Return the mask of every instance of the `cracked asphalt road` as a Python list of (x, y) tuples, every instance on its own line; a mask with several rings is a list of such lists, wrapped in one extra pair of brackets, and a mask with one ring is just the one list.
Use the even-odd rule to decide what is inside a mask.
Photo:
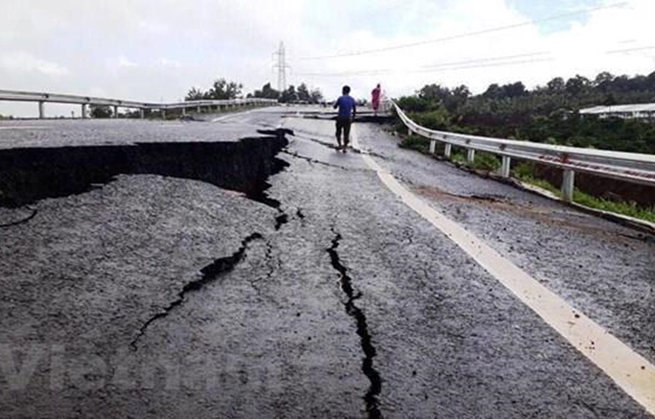
[[(286, 150), (278, 156), (290, 165), (268, 179), (267, 205), (202, 181), (147, 174), (117, 176), (113, 181), (81, 194), (42, 200), (22, 208), (0, 208), (0, 225), (26, 220), (0, 229), (0, 314), (0, 416), (5, 417), (157, 417), (214, 417), (585, 418), (647, 418), (649, 414), (447, 238), (390, 193), (357, 153), (339, 154), (332, 147), (332, 122), (288, 117), (289, 109), (272, 108), (229, 117), (215, 123), (116, 121), (65, 121), (13, 122), (41, 128), (0, 131), (0, 148), (163, 141), (233, 141), (282, 125), (295, 131)], [(374, 159), (425, 200), (474, 233), (651, 361), (655, 360), (655, 333), (651, 325), (655, 298), (655, 242), (628, 229), (398, 148), (394, 138), (373, 124), (357, 124), (360, 146), (372, 152)]]

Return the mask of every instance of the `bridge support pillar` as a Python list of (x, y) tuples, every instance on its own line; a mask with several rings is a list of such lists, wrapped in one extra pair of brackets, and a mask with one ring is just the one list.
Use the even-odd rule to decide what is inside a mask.
[(200, 114), (201, 112), (201, 106), (197, 106), (197, 113)]
[(118, 118), (118, 106), (114, 106), (113, 109), (113, 113), (112, 117), (114, 118)]
[(473, 163), (475, 158), (475, 150), (473, 149), (468, 149), (467, 152), (467, 162), (469, 163)]
[(511, 158), (508, 156), (502, 156), (501, 175), (504, 178), (509, 178), (510, 176), (511, 162)]
[(575, 179), (575, 172), (572, 170), (564, 170), (563, 175), (563, 179), (561, 189), (562, 195), (562, 199), (566, 202), (572, 202), (573, 200), (574, 185)]
[(429, 149), (430, 154), (435, 154), (436, 145), (436, 141), (431, 139)]
[(166, 117), (166, 110), (164, 109), (162, 109), (160, 110), (162, 119), (164, 119), (165, 121)]
[(186, 107), (182, 107), (182, 116), (186, 116)]
[(43, 101), (39, 101), (39, 117), (40, 119), (44, 119), (45, 117), (44, 107), (44, 103)]
[(81, 117), (82, 119), (86, 119), (87, 117), (87, 104), (82, 104), (81, 107)]
[(140, 110), (139, 108), (140, 118), (140, 119), (144, 119), (145, 117), (145, 111), (142, 107)]
[(446, 144), (445, 145), (444, 155), (446, 158), (450, 158), (452, 153), (452, 144), (448, 143)]

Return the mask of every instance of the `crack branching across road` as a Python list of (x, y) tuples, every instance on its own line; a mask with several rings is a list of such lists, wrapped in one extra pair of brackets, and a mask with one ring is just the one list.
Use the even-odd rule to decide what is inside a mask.
[(156, 314), (146, 321), (140, 329), (137, 335), (130, 344), (133, 350), (137, 350), (137, 342), (143, 336), (150, 325), (155, 321), (166, 316), (177, 307), (184, 302), (186, 294), (191, 292), (198, 291), (206, 285), (216, 280), (225, 274), (233, 270), (234, 268), (244, 257), (249, 244), (253, 241), (263, 239), (262, 235), (258, 233), (253, 233), (243, 240), (240, 247), (236, 252), (229, 256), (217, 259), (211, 264), (201, 269), (202, 276), (197, 280), (187, 283), (177, 295), (177, 299), (172, 302), (161, 312)]
[(378, 371), (374, 368), (373, 361), (376, 355), (376, 350), (373, 345), (371, 336), (369, 331), (365, 314), (354, 302), (363, 296), (360, 292), (355, 293), (352, 283), (352, 278), (348, 275), (347, 268), (342, 264), (337, 250), (339, 246), (342, 236), (333, 229), (331, 230), (335, 236), (330, 247), (327, 251), (330, 257), (332, 266), (340, 275), (341, 288), (347, 297), (347, 301), (344, 303), (347, 314), (356, 320), (357, 333), (360, 338), (361, 346), (365, 356), (362, 365), (362, 370), (370, 382), (370, 386), (364, 397), (366, 404), (366, 409), (369, 418), (382, 418), (378, 405), (379, 403), (377, 398), (381, 391), (382, 385), (382, 380)]

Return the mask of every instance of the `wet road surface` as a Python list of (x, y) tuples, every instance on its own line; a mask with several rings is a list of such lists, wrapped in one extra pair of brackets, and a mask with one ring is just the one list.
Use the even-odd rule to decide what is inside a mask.
[[(69, 121), (13, 122), (26, 128), (0, 130), (0, 148), (130, 144), (146, 142), (232, 142), (283, 126), (294, 131), (278, 157), (289, 165), (269, 178), (263, 197), (223, 188), (201, 180), (155, 173), (123, 174), (86, 192), (44, 199), (14, 208), (0, 208), (0, 224), (20, 223), (0, 229), (0, 277), (3, 289), (0, 305), (1, 416), (6, 417), (427, 417), (462, 418), (586, 417), (643, 418), (652, 417), (598, 368), (450, 240), (390, 192), (360, 154), (335, 152), (331, 121), (297, 118), (296, 110), (275, 108), (218, 118), (215, 122)], [(473, 233), (651, 362), (655, 362), (655, 330), (652, 326), (655, 278), (655, 241), (639, 233), (493, 181), (482, 179), (421, 155), (398, 148), (396, 139), (374, 124), (356, 124), (359, 147), (416, 195)]]

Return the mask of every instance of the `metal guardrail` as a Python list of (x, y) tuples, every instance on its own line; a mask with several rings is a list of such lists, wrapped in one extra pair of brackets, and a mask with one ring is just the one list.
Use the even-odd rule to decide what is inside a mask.
[(501, 176), (510, 177), (510, 167), (512, 158), (534, 162), (563, 169), (564, 177), (562, 187), (563, 199), (570, 202), (573, 197), (575, 173), (579, 172), (651, 186), (655, 186), (655, 155), (588, 149), (485, 137), (432, 130), (421, 126), (412, 121), (396, 103), (392, 102), (397, 113), (409, 131), (433, 140), (430, 146), (430, 152), (434, 153), (436, 141), (445, 143), (445, 157), (450, 157), (453, 145), (467, 150), (467, 161), (473, 162), (476, 150), (495, 154), (502, 157)]
[(82, 118), (86, 117), (87, 106), (91, 105), (106, 106), (110, 106), (114, 107), (114, 116), (118, 108), (126, 108), (139, 109), (143, 118), (145, 110), (156, 110), (161, 112), (163, 117), (165, 117), (165, 110), (181, 109), (184, 114), (186, 109), (195, 108), (199, 111), (205, 107), (227, 107), (251, 105), (263, 106), (277, 104), (277, 100), (256, 98), (221, 100), (205, 100), (189, 101), (173, 103), (153, 103), (75, 95), (32, 92), (0, 90), (0, 101), (38, 102), (39, 106), (39, 118), (45, 118), (44, 107), (44, 103), (74, 104), (82, 105)]

